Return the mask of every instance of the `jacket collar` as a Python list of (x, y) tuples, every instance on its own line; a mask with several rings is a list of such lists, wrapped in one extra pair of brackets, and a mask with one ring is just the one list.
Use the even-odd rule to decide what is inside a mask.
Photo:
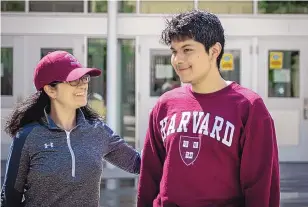
[[(43, 120), (45, 124), (46, 124), (49, 129), (57, 129), (64, 130), (57, 126), (50, 116), (50, 114), (48, 113), (50, 110), (50, 106), (46, 106), (44, 109), (44, 120)], [(86, 123), (86, 120), (84, 114), (80, 108), (76, 110), (76, 127), (82, 125)]]

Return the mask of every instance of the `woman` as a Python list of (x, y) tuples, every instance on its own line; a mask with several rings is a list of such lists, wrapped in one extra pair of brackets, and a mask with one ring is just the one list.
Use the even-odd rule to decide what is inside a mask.
[(90, 207), (99, 206), (100, 181), (104, 159), (122, 169), (131, 173), (139, 174), (140, 162), (140, 154), (125, 143), (123, 139), (113, 132), (87, 104), (88, 83), (91, 76), (100, 76), (101, 70), (91, 68), (83, 68), (79, 62), (70, 54), (64, 51), (55, 51), (43, 57), (36, 67), (34, 75), (34, 82), (37, 92), (19, 105), (13, 112), (6, 125), (6, 132), (14, 137), (11, 148), (4, 183), (1, 194), (2, 205), (10, 207), (27, 206), (85, 206)]

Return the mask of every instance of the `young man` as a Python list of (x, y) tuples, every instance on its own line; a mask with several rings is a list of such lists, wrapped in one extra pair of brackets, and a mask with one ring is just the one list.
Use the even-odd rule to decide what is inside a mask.
[(279, 207), (280, 194), (278, 152), (274, 124), (270, 115), (260, 96), (234, 82), (225, 81), (220, 75), (219, 70), (220, 61), (223, 55), (225, 41), (223, 28), (218, 18), (213, 14), (202, 11), (195, 10), (174, 16), (168, 23), (162, 34), (162, 39), (164, 43), (170, 46), (172, 53), (171, 62), (177, 74), (183, 83), (190, 83), (185, 86), (174, 89), (162, 95), (149, 116), (149, 126), (146, 137), (143, 151), (137, 203), (137, 207), (176, 207)]

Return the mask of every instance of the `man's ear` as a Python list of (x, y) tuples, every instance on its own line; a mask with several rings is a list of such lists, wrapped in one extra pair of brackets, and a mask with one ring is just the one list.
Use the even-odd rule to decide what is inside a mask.
[(56, 99), (56, 93), (55, 88), (49, 85), (45, 85), (43, 88), (43, 89), (48, 96), (53, 99)]
[(210, 51), (211, 57), (217, 59), (221, 52), (222, 48), (221, 44), (218, 42), (216, 42), (210, 49)]

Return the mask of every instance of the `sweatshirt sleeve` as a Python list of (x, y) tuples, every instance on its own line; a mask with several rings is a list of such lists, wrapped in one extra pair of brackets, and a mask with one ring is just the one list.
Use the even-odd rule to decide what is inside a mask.
[(274, 123), (262, 100), (263, 99), (257, 99), (253, 104), (251, 112), (248, 119), (245, 131), (245, 138), (243, 146), (240, 175), (241, 184), (245, 199), (245, 207), (280, 207), (280, 187), (279, 168), (277, 144)]
[(118, 135), (108, 126), (104, 123), (103, 124), (103, 130), (106, 132), (103, 134), (107, 134), (107, 138), (105, 144), (104, 142), (105, 150), (104, 159), (110, 163), (130, 173), (139, 174), (140, 170), (140, 156), (139, 152), (125, 142), (123, 138), (122, 138)]
[(8, 207), (15, 207), (22, 206), (22, 200), (28, 172), (29, 168), (29, 156), (27, 151), (25, 147), (25, 141), (30, 129), (25, 129), (17, 134), (13, 139), (11, 146), (9, 155), (7, 161), (6, 171), (5, 174), (4, 181), (1, 192), (1, 206)]
[(137, 207), (153, 206), (153, 202), (156, 198), (159, 193), (160, 182), (162, 177), (164, 161), (166, 154), (161, 135), (159, 133), (155, 115), (155, 107), (150, 114), (148, 127), (145, 139), (144, 147), (142, 151), (141, 168), (138, 187), (137, 196)]

